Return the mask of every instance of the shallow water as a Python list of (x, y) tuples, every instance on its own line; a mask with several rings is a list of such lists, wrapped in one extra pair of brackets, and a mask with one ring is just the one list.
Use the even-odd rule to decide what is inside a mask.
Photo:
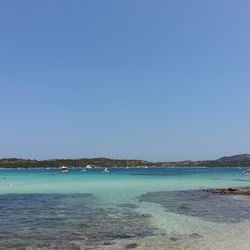
[[(147, 249), (235, 249), (242, 249), (250, 244), (249, 236), (250, 232), (250, 197), (220, 196), (200, 191), (202, 189), (220, 187), (243, 187), (250, 186), (250, 177), (241, 175), (243, 169), (233, 168), (188, 168), (166, 169), (149, 169), (111, 169), (109, 173), (103, 174), (102, 169), (93, 169), (83, 172), (79, 169), (75, 169), (66, 174), (59, 174), (56, 169), (16, 170), (0, 169), (0, 249), (35, 249), (39, 248), (64, 249), (83, 249), (91, 247), (98, 249), (122, 249), (126, 248)], [(232, 238), (229, 245), (224, 236)]]

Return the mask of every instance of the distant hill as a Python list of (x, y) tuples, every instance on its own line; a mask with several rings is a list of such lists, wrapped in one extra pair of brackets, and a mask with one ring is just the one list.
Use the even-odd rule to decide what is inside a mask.
[(185, 161), (169, 162), (165, 162), (161, 163), (161, 166), (164, 167), (179, 167), (177, 166), (184, 167), (250, 167), (250, 154), (239, 154), (241, 155), (225, 156), (220, 158), (216, 160), (195, 161)]
[(137, 167), (150, 166), (154, 165), (154, 163), (146, 161), (140, 160), (126, 160), (120, 159), (98, 158), (93, 158), (71, 159), (62, 159), (44, 160), (40, 161), (36, 160), (23, 159), (13, 158), (2, 158), (4, 159), (0, 159), (0, 167), (5, 168), (35, 168), (58, 167), (62, 166), (77, 167), (85, 167), (88, 165), (92, 165), (98, 167)]
[(226, 161), (224, 162), (233, 161), (250, 161), (250, 154), (238, 154), (240, 155), (226, 156), (222, 157), (217, 160), (218, 161)]
[(56, 168), (64, 165), (71, 167), (85, 167), (88, 165), (92, 165), (96, 167), (250, 167), (250, 154), (240, 154), (242, 155), (226, 156), (222, 157), (216, 160), (194, 161), (186, 161), (164, 162), (150, 162), (142, 160), (111, 159), (107, 158), (92, 158), (70, 159), (64, 159), (42, 160), (42, 161), (26, 159), (10, 158), (6, 158), (0, 159), (0, 168), (39, 168), (54, 167)]

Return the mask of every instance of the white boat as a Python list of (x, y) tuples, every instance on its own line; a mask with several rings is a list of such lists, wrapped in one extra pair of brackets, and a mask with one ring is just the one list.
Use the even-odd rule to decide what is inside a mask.
[(87, 169), (92, 169), (92, 166), (91, 165), (87, 165), (86, 168)]
[(244, 175), (250, 176), (250, 169), (248, 169), (243, 172), (241, 173)]
[(106, 173), (110, 172), (109, 171), (108, 168), (105, 168), (103, 172)]
[(68, 167), (64, 166), (63, 166), (59, 168), (60, 173), (65, 173), (69, 172), (69, 171)]

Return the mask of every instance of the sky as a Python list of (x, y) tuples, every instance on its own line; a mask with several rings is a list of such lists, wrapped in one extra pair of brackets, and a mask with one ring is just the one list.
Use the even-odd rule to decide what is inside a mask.
[(250, 152), (250, 0), (211, 0), (207, 1), (193, 0), (179, 0), (175, 1), (163, 0), (38, 0), (0, 0), (0, 157), (15, 157), (39, 159), (97, 157), (140, 159), (152, 161), (160, 161), (216, 159), (222, 156)]

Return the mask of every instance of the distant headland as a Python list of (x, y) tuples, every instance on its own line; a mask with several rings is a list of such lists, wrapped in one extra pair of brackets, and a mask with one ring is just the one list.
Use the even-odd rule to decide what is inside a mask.
[(49, 167), (54, 168), (59, 167), (65, 165), (74, 168), (81, 168), (90, 165), (97, 167), (136, 167), (140, 168), (145, 167), (183, 167), (250, 167), (250, 154), (239, 154), (241, 155), (225, 156), (215, 160), (193, 161), (188, 160), (186, 161), (159, 162), (152, 162), (141, 160), (112, 159), (106, 158), (91, 158), (69, 159), (63, 159), (41, 160), (22, 159), (16, 158), (4, 158), (0, 159), (0, 168), (45, 168)]

